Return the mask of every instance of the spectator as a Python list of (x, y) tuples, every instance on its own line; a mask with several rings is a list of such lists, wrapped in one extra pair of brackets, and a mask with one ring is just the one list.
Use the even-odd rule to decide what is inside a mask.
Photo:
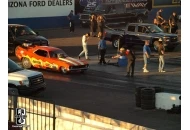
[(158, 53), (159, 57), (159, 70), (158, 68), (159, 72), (165, 72), (167, 71), (164, 71), (164, 67), (165, 63), (164, 58), (164, 51), (165, 51), (162, 41), (161, 37), (158, 41), (159, 41)]
[(102, 33), (103, 35), (104, 31), (105, 22), (102, 16), (101, 15), (97, 17), (97, 27), (98, 33)]
[(89, 38), (90, 34), (91, 33), (86, 33), (86, 34), (82, 36), (82, 45), (83, 49), (81, 53), (80, 53), (78, 57), (80, 60), (80, 58), (84, 53), (85, 55), (86, 60), (89, 60), (88, 55), (88, 51), (87, 42)]
[(134, 75), (135, 60), (136, 59), (135, 54), (131, 48), (128, 48), (126, 51), (126, 55), (128, 60), (127, 65), (127, 73), (126, 77), (130, 77), (129, 76), (133, 77)]
[(148, 59), (149, 60), (151, 52), (149, 45), (150, 40), (149, 42), (149, 40), (145, 40), (145, 45), (143, 47), (143, 53), (144, 63), (143, 72), (148, 73), (146, 72), (150, 72), (147, 70)]
[(90, 34), (91, 36), (95, 36), (95, 34), (97, 26), (96, 16), (95, 15), (91, 15), (90, 22)]
[(73, 10), (71, 10), (69, 15), (68, 16), (69, 21), (70, 33), (74, 32), (75, 28), (74, 21), (74, 17)]
[(99, 64), (101, 65), (103, 61), (104, 66), (106, 64), (105, 60), (106, 48), (107, 48), (106, 41), (105, 41), (103, 36), (102, 33), (99, 33), (99, 36), (98, 36), (100, 39), (98, 46), (98, 49), (101, 57), (100, 58)]
[(176, 33), (178, 28), (177, 21), (178, 23), (178, 18), (175, 12), (173, 12), (169, 19), (169, 21), (170, 29), (171, 33)]
[(158, 27), (162, 28), (161, 27), (161, 23), (162, 24), (164, 20), (162, 16), (163, 9), (162, 11), (162, 9), (158, 9), (160, 10), (156, 13), (156, 19)]

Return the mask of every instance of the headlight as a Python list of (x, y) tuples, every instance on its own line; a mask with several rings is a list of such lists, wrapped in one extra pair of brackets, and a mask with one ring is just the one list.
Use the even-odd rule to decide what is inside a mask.
[(163, 37), (163, 39), (165, 42), (169, 42), (170, 41), (170, 37)]
[(23, 80), (18, 82), (22, 85), (27, 85), (25, 86), (29, 87), (29, 80)]
[(24, 47), (28, 47), (32, 45), (32, 43), (24, 43), (22, 44)]

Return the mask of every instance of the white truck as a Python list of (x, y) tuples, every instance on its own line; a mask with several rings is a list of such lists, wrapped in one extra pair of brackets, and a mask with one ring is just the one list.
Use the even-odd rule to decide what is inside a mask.
[(17, 64), (15, 62), (8, 58), (8, 92), (9, 95), (17, 95), (15, 96), (22, 95), (30, 95), (35, 94), (42, 91), (46, 89), (46, 84), (44, 80), (43, 74), (40, 72), (28, 70), (22, 68)]

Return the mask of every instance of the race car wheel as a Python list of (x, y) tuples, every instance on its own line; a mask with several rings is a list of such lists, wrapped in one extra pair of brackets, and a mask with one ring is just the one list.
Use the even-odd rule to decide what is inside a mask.
[(154, 46), (154, 50), (157, 51), (158, 51), (159, 43), (158, 41), (154, 41), (153, 46)]
[(63, 74), (68, 74), (68, 72), (64, 67), (60, 67), (62, 68), (60, 69)]
[(32, 67), (32, 65), (29, 59), (27, 58), (23, 58), (22, 61), (22, 66), (26, 69), (28, 69)]

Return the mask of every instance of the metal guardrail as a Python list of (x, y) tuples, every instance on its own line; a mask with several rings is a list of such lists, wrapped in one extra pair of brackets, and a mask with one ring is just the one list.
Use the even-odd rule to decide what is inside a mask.
[[(55, 104), (45, 103), (47, 102), (37, 100), (24, 97), (10, 96), (8, 98), (8, 121), (11, 122), (15, 122), (16, 124), (16, 117), (15, 119), (16, 112), (16, 108), (22, 108), (26, 110), (26, 118), (25, 123), (22, 128), (22, 130), (55, 130), (55, 120), (56, 122), (55, 113)], [(17, 126), (12, 126), (15, 127)], [(46, 109), (43, 109), (44, 108)], [(42, 123), (39, 123), (40, 122)]]

